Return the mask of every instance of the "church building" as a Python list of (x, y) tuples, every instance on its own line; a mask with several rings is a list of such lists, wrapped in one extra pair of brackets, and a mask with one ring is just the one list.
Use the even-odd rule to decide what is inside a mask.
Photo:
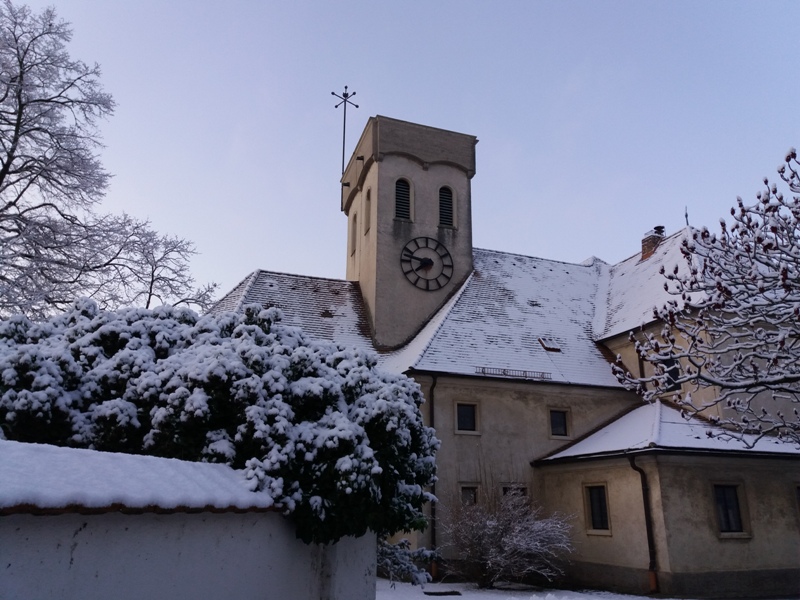
[(546, 511), (572, 515), (574, 551), (567, 566), (565, 584), (626, 592), (718, 597), (800, 595), (800, 448), (764, 439), (753, 448), (707, 435), (714, 430), (706, 421), (685, 419), (666, 401), (647, 405), (614, 378), (610, 366), (618, 354), (631, 372), (645, 374), (627, 334), (656, 328), (652, 309), (666, 300), (660, 268), (680, 264), (682, 231), (667, 235), (662, 226), (647, 233), (631, 257), (613, 265), (594, 257), (577, 264), (472, 247), (471, 181), (476, 172), (476, 137), (380, 116), (370, 118), (342, 177), (341, 209), (347, 218), (346, 281), (258, 270), (248, 275), (214, 307), (213, 312), (239, 310), (252, 302), (283, 309), (285, 323), (300, 326), (313, 336), (345, 345), (374, 349), (383, 368), (415, 378), (424, 392), (423, 416), (442, 442), (429, 528), (414, 541), (453, 557), (443, 525), (450, 506), (478, 502), (513, 490), (527, 494)]

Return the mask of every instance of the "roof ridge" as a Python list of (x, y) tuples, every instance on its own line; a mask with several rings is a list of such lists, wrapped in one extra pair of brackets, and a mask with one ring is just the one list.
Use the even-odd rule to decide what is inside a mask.
[(240, 297), (239, 303), (238, 303), (236, 308), (236, 312), (240, 312), (243, 307), (248, 304), (247, 299), (249, 293), (262, 273), (262, 269), (257, 269), (252, 272), (250, 280), (245, 287)]
[(582, 263), (566, 261), (535, 256), (511, 252), (495, 250), (473, 247), (473, 252), (477, 251), (491, 253), (500, 254), (509, 256), (525, 258), (538, 260), (585, 268), (589, 268), (593, 266), (592, 264), (588, 265)]
[(269, 274), (295, 278), (299, 279), (316, 280), (328, 281), (351, 285), (356, 282), (350, 280), (344, 279), (310, 275), (306, 275), (261, 269), (257, 269), (255, 272), (262, 274)]

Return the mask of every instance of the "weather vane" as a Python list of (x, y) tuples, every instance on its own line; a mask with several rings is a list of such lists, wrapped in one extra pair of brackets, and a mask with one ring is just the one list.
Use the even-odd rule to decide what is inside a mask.
[(343, 133), (342, 156), (342, 175), (344, 172), (346, 126), (346, 115), (347, 105), (350, 104), (356, 108), (360, 108), (358, 105), (353, 103), (350, 99), (356, 95), (356, 92), (348, 93), (348, 86), (344, 86), (344, 92), (340, 95), (334, 92), (330, 93), (342, 101), (335, 105), (335, 108), (344, 105), (343, 118)]

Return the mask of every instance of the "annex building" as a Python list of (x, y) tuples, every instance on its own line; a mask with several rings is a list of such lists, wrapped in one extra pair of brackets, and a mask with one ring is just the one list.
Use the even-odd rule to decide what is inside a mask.
[(286, 321), (322, 339), (376, 350), (383, 368), (413, 377), (423, 389), (425, 417), (442, 442), (435, 493), (441, 501), (431, 509), (431, 526), (418, 537), (417, 544), (448, 550), (442, 523), (454, 503), (481, 502), (492, 495), (521, 488), (545, 509), (573, 515), (574, 552), (566, 575), (570, 584), (635, 593), (705, 596), (771, 596), (800, 594), (800, 448), (763, 439), (753, 448), (707, 436), (711, 426), (701, 420), (685, 420), (667, 401), (647, 405), (617, 382), (609, 366), (619, 353), (629, 371), (644, 374), (627, 334), (653, 327), (653, 308), (666, 300), (660, 266), (670, 269), (683, 260), (679, 249), (682, 231), (667, 235), (660, 226), (647, 233), (630, 258), (612, 265), (593, 257), (579, 265), (472, 247), (471, 181), (476, 171), (476, 137), (378, 116), (370, 118), (342, 177), (342, 210), (347, 218), (346, 281), (258, 270), (246, 276), (212, 311), (237, 310), (250, 303), (281, 307)]

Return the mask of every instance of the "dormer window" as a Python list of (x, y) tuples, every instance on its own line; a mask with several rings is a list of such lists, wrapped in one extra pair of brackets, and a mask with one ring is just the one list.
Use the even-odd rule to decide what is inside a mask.
[(411, 190), (409, 182), (403, 178), (396, 181), (395, 198), (395, 219), (411, 220)]
[(454, 222), (453, 213), (453, 191), (448, 187), (441, 187), (439, 190), (439, 225), (446, 227), (453, 227)]

